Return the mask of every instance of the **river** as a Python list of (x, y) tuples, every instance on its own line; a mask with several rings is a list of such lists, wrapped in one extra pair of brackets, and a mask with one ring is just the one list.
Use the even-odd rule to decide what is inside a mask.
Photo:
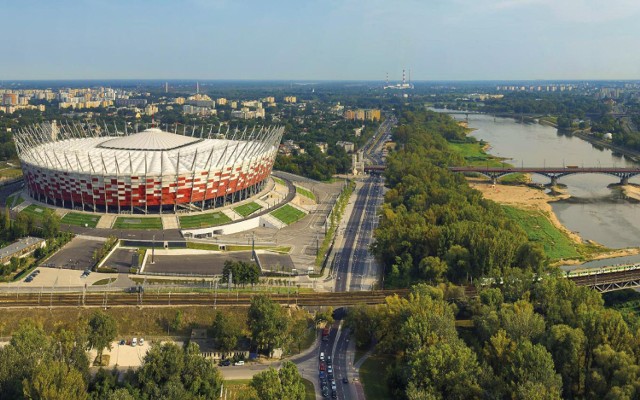
[[(489, 115), (479, 114), (469, 114), (468, 120), (469, 128), (475, 129), (471, 135), (490, 144), (488, 153), (506, 159), (505, 161), (515, 166), (548, 167), (572, 165), (588, 167), (600, 167), (611, 166), (615, 167), (636, 166), (633, 162), (613, 154), (611, 150), (597, 148), (588, 142), (575, 137), (559, 134), (555, 128), (537, 124), (524, 124), (508, 118), (495, 118)], [(624, 199), (619, 190), (607, 186), (620, 181), (617, 177), (601, 174), (579, 174), (560, 178), (559, 183), (566, 185), (571, 198), (554, 202), (551, 205), (560, 222), (570, 230), (576, 232), (584, 239), (592, 240), (610, 248), (640, 247), (640, 204), (636, 201)], [(549, 178), (533, 174), (532, 179), (536, 182), (548, 184)], [(625, 262), (640, 262), (640, 256), (634, 256)], [(640, 177), (630, 179), (631, 183), (640, 184)], [(457, 119), (464, 119), (466, 115), (452, 115)]]

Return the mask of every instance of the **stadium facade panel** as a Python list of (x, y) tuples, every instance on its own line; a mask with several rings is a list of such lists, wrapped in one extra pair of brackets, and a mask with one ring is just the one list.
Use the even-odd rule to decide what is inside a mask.
[(153, 128), (129, 135), (110, 132), (106, 129), (87, 129), (80, 126), (58, 126), (54, 124), (43, 124), (24, 129), (14, 135), (28, 192), (36, 200), (62, 207), (78, 210), (127, 214), (190, 211), (206, 210), (242, 200), (260, 192), (271, 172), (284, 129), (280, 127), (229, 132), (205, 133), (203, 129), (193, 129), (190, 135), (184, 130), (184, 134), (172, 133)]

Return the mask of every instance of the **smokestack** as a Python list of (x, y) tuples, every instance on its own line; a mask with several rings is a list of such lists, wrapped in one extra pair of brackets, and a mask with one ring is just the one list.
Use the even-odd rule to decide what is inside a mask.
[(168, 93), (168, 82), (165, 82), (165, 93)]
[(196, 82), (196, 94), (199, 94), (199, 82)]
[(403, 84), (403, 87), (406, 82), (405, 75), (405, 69), (403, 69), (402, 78), (402, 86)]

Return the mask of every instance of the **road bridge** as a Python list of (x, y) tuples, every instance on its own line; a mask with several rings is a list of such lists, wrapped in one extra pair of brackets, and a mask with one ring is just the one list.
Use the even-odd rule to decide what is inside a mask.
[(448, 167), (452, 172), (469, 173), (477, 173), (492, 179), (494, 183), (500, 178), (511, 174), (522, 173), (538, 174), (550, 178), (550, 185), (556, 185), (559, 178), (566, 176), (578, 174), (601, 174), (614, 176), (620, 179), (620, 184), (628, 184), (629, 179), (640, 174), (640, 168), (592, 167), (565, 166), (563, 167), (496, 167), (474, 166), (465, 166), (461, 167)]

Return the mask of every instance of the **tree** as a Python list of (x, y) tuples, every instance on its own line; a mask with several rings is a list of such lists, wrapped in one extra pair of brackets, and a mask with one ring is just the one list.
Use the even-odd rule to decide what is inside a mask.
[(102, 364), (102, 355), (104, 348), (111, 349), (111, 342), (115, 339), (117, 332), (116, 322), (113, 317), (97, 309), (92, 315), (88, 324), (88, 347), (97, 349), (97, 358), (99, 363)]
[(259, 350), (266, 351), (268, 355), (273, 349), (282, 346), (285, 342), (288, 329), (289, 319), (284, 313), (281, 307), (266, 296), (262, 295), (252, 297), (248, 313), (248, 324), (251, 329), (253, 342)]
[(159, 345), (153, 345), (143, 360), (143, 364), (136, 374), (141, 391), (146, 398), (214, 398), (219, 393), (222, 383), (222, 376), (211, 360), (205, 359), (201, 354), (197, 344), (190, 343), (182, 349), (174, 343), (166, 343)]
[(230, 351), (236, 348), (241, 332), (241, 327), (238, 323), (237, 319), (231, 318), (228, 314), (221, 312), (217, 312), (212, 327), (212, 335), (218, 348), (222, 351)]
[(256, 391), (260, 400), (301, 400), (305, 398), (305, 388), (296, 365), (289, 361), (285, 361), (281, 366), (280, 370), (276, 370), (272, 367), (258, 374), (254, 375), (250, 384)]
[(45, 213), (42, 219), (42, 228), (44, 237), (48, 239), (55, 237), (59, 233), (60, 225), (60, 217), (53, 212)]
[(56, 361), (47, 361), (38, 365), (29, 379), (25, 379), (23, 383), (24, 389), (24, 396), (29, 399), (58, 400), (81, 400), (88, 399), (85, 382), (80, 372), (62, 362)]

